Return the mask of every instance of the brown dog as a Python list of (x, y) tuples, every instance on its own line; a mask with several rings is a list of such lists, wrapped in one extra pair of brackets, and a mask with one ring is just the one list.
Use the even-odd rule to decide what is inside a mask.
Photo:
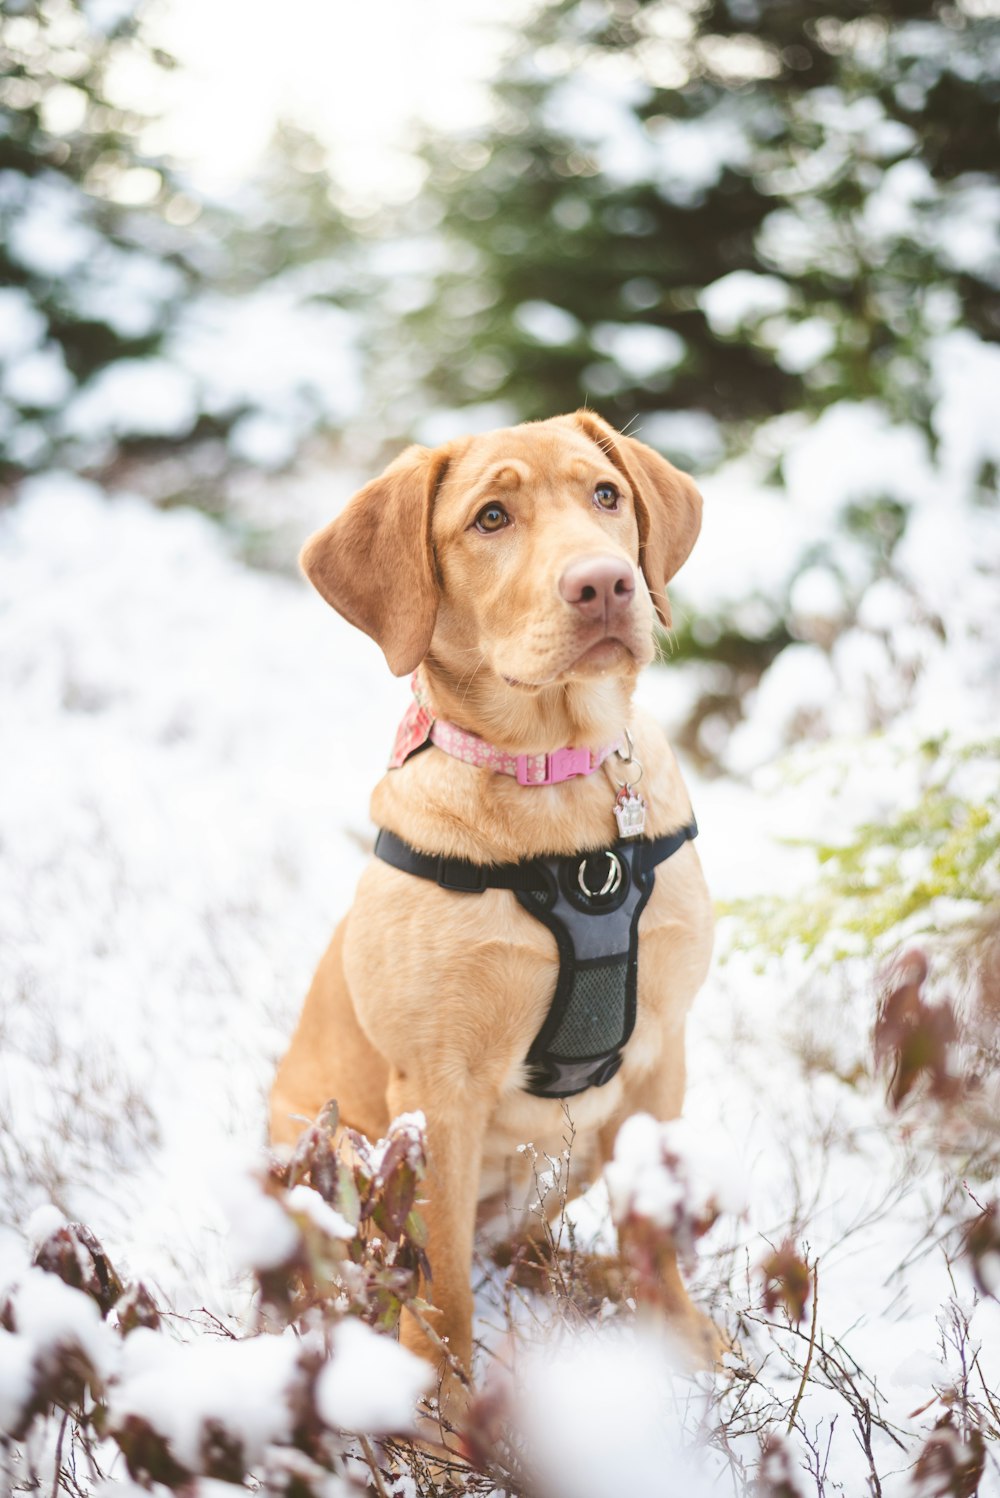
[[(658, 727), (630, 706), (635, 677), (654, 656), (654, 621), (671, 622), (665, 585), (687, 557), (700, 528), (701, 499), (692, 481), (646, 446), (616, 432), (588, 411), (427, 448), (411, 447), (306, 545), (301, 560), (306, 575), (334, 608), (377, 641), (397, 676), (420, 668), (420, 686), (431, 713), (513, 756), (542, 754), (562, 746), (597, 750), (633, 736), (632, 760), (641, 762), (647, 840), (670, 833), (691, 820), (688, 799), (672, 752)], [(618, 1071), (564, 1100), (527, 1091), (526, 1058), (550, 1011), (561, 961), (553, 933), (509, 887), (464, 893), (375, 858), (362, 876), (356, 899), (320, 964), (272, 1093), (271, 1130), (275, 1143), (294, 1142), (302, 1124), (335, 1097), (343, 1121), (377, 1139), (400, 1112), (420, 1109), (426, 1117), (430, 1175), (425, 1210), (437, 1331), (467, 1368), (471, 1357), (470, 1265), (478, 1205), (527, 1171), (519, 1143), (560, 1154), (569, 1110), (575, 1131), (572, 1167), (581, 1185), (608, 1158), (621, 1121), (642, 1109), (663, 1120), (678, 1115), (684, 1093), (684, 1017), (707, 971), (713, 930), (710, 904), (694, 847), (686, 841), (660, 867), (637, 926), (640, 952), (634, 1027), (623, 1046)], [(610, 848), (616, 835), (612, 806), (626, 771), (638, 778), (627, 747), (595, 770), (557, 784), (530, 784), (431, 746), (384, 776), (372, 798), (373, 820), (420, 853), (491, 866)], [(682, 1335), (705, 1357), (714, 1348), (714, 1330), (690, 1303), (674, 1267), (666, 1290)], [(436, 1352), (419, 1326), (404, 1317), (403, 1341), (435, 1362)]]

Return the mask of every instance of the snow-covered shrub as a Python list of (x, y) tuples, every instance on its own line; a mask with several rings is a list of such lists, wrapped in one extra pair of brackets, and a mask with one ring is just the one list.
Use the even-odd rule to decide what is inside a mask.
[(745, 1204), (739, 1183), (716, 1154), (700, 1143), (690, 1125), (680, 1120), (661, 1123), (648, 1114), (636, 1114), (625, 1122), (616, 1139), (613, 1159), (604, 1170), (621, 1256), (634, 1277), (636, 1293), (644, 1302), (656, 1304), (662, 1293), (661, 1265), (664, 1255), (678, 1255), (682, 1261), (692, 1261), (697, 1241), (712, 1227), (722, 1212), (739, 1213)]
[(423, 1231), (414, 1206), (425, 1163), (420, 1118), (404, 1116), (377, 1145), (349, 1132), (343, 1153), (335, 1145), (336, 1109), (332, 1106), (306, 1133), (289, 1161), (277, 1163), (254, 1184), (244, 1180), (229, 1194), (239, 1250), (253, 1265), (258, 1288), (256, 1321), (241, 1335), (216, 1322), (180, 1339), (172, 1331), (176, 1317), (140, 1283), (125, 1285), (89, 1229), (44, 1215), (33, 1264), (17, 1275), (0, 1297), (0, 1443), (23, 1442), (30, 1459), (32, 1433), (54, 1414), (71, 1426), (73, 1440), (99, 1475), (117, 1448), (133, 1481), (182, 1490), (197, 1476), (282, 1490), (295, 1480), (301, 1492), (329, 1493), (328, 1477), (346, 1471), (354, 1449), (348, 1431), (362, 1438), (411, 1432), (417, 1402), (432, 1384), (432, 1369), (388, 1336), (405, 1301), (415, 1295)]

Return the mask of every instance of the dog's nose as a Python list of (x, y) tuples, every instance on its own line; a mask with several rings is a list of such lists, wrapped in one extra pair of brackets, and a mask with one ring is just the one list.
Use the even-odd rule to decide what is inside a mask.
[(635, 577), (631, 565), (626, 561), (606, 556), (598, 556), (580, 559), (570, 564), (561, 575), (558, 586), (561, 597), (588, 619), (601, 620), (628, 607), (635, 592)]

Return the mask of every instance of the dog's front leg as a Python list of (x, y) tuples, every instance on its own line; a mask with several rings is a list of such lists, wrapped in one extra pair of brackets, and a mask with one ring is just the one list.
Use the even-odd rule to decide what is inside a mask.
[(419, 1209), (427, 1227), (427, 1253), (431, 1269), (431, 1283), (423, 1289), (433, 1308), (420, 1317), (404, 1310), (401, 1331), (403, 1344), (438, 1367), (442, 1375), (442, 1406), (450, 1405), (457, 1414), (461, 1388), (441, 1344), (467, 1374), (471, 1370), (473, 1302), (471, 1288), (471, 1262), (484, 1137), (489, 1111), (488, 1104), (464, 1090), (456, 1093), (438, 1078), (430, 1079), (392, 1069), (387, 1094), (390, 1116), (420, 1110), (425, 1115), (428, 1164), (424, 1197)]
[[(646, 1112), (663, 1122), (678, 1118), (682, 1109), (685, 1086), (685, 1028), (683, 1022), (669, 1033), (658, 1065), (639, 1081), (632, 1083), (627, 1098), (627, 1106), (602, 1129), (599, 1137), (600, 1149), (605, 1165), (613, 1156), (617, 1133), (626, 1117), (633, 1113)], [(692, 1303), (680, 1273), (676, 1253), (666, 1252), (661, 1255), (659, 1295), (663, 1308), (689, 1362), (696, 1368), (710, 1368), (718, 1362), (726, 1348), (714, 1323)]]

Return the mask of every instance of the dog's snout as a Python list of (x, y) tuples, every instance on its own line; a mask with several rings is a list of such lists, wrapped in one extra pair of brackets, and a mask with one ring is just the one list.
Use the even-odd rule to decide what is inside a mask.
[(635, 591), (635, 577), (633, 569), (627, 561), (607, 556), (582, 558), (568, 565), (559, 579), (559, 592), (562, 598), (586, 618), (600, 620), (625, 609), (630, 603)]

